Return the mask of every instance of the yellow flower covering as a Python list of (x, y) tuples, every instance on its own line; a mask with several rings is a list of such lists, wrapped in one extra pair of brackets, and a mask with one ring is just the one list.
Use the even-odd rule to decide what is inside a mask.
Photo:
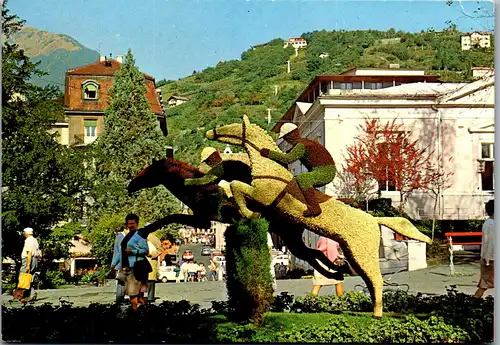
[(339, 242), (345, 254), (352, 266), (363, 279), (369, 288), (374, 305), (373, 316), (382, 317), (382, 295), (383, 283), (379, 263), (380, 225), (385, 225), (396, 232), (413, 239), (430, 243), (430, 238), (424, 235), (405, 218), (397, 217), (375, 217), (361, 210), (353, 208), (333, 198), (329, 199), (321, 204), (322, 213), (318, 217), (307, 218), (303, 217), (303, 213), (306, 209), (306, 205), (288, 193), (284, 193), (285, 188), (293, 181), (293, 175), (285, 168), (279, 164), (267, 158), (261, 156), (260, 150), (266, 148), (276, 151), (280, 151), (273, 139), (261, 127), (250, 123), (248, 118), (245, 114), (243, 122), (228, 125), (207, 131), (206, 137), (220, 142), (243, 146), (250, 159), (253, 179), (252, 186), (239, 181), (231, 181), (230, 188), (242, 215), (248, 218), (254, 218), (260, 216), (247, 208), (245, 198), (250, 198), (266, 206), (274, 205), (276, 212), (311, 230), (319, 235), (327, 237)]

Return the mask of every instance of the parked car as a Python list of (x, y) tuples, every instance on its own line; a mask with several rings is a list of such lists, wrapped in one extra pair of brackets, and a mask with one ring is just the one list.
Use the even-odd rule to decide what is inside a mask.
[(190, 261), (194, 260), (194, 256), (191, 250), (185, 250), (182, 255), (182, 259), (185, 261)]
[(226, 259), (225, 256), (221, 255), (220, 255), (213, 257), (213, 261), (218, 265), (222, 263), (224, 264), (222, 264), (224, 267)]
[(205, 248), (202, 248), (201, 253), (202, 256), (210, 256), (211, 254), (211, 248), (207, 247), (203, 247)]
[(212, 260), (213, 260), (218, 256), (223, 256), (223, 253), (221, 251), (217, 250), (212, 250), (211, 254), (210, 255)]
[(157, 279), (165, 283), (169, 281), (175, 281), (176, 279), (175, 270), (174, 272), (175, 266), (161, 266), (158, 268), (158, 272)]

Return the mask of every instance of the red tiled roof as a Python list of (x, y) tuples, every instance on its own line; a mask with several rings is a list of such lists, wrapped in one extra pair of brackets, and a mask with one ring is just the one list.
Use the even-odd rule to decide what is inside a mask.
[[(65, 74), (74, 75), (88, 75), (109, 76), (113, 76), (120, 68), (121, 63), (114, 59), (110, 59), (109, 62), (111, 62), (111, 66), (106, 66), (106, 61), (100, 61), (83, 66), (70, 69)], [(154, 80), (154, 77), (150, 76), (151, 75), (144, 74), (146, 79)]]

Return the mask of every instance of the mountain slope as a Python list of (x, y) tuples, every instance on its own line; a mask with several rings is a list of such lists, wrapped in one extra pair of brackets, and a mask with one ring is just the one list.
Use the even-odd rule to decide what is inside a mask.
[[(239, 121), (243, 114), (247, 114), (251, 120), (269, 130), (291, 105), (296, 98), (316, 75), (325, 74), (338, 74), (351, 68), (387, 68), (391, 63), (399, 64), (401, 68), (415, 68), (424, 69), (427, 73), (440, 75), (443, 82), (462, 82), (471, 80), (471, 67), (482, 66), (494, 66), (494, 47), (486, 49), (478, 48), (468, 51), (461, 51), (460, 38), (462, 33), (451, 28), (441, 32), (430, 31), (418, 33), (408, 33), (391, 29), (386, 32), (373, 30), (357, 31), (318, 31), (302, 34), (308, 43), (307, 48), (299, 50), (297, 57), (293, 48), (283, 48), (283, 40), (278, 39), (243, 52), (240, 60), (220, 62), (215, 66), (176, 81), (160, 81), (164, 100), (173, 95), (188, 96), (191, 101), (166, 111), (169, 129), (169, 142), (176, 150), (176, 158), (195, 164), (199, 163), (199, 153), (204, 146), (209, 145), (224, 148), (220, 144), (204, 140), (204, 132), (213, 127)], [(271, 121), (268, 125), (267, 109), (271, 109)], [(290, 58), (291, 72), (287, 74), (287, 62)], [(328, 57), (323, 59), (318, 56), (323, 53), (328, 53)]]
[(68, 69), (94, 62), (99, 59), (99, 52), (87, 48), (69, 36), (62, 34), (55, 34), (37, 29), (32, 27), (24, 26), (21, 31), (13, 35), (12, 40), (20, 46), (24, 50), (26, 55), (34, 62), (40, 62), (39, 69), (49, 74), (41, 77), (34, 76), (31, 81), (37, 85), (44, 86), (48, 84), (53, 84), (58, 86), (62, 90), (64, 87), (64, 79), (65, 73)]

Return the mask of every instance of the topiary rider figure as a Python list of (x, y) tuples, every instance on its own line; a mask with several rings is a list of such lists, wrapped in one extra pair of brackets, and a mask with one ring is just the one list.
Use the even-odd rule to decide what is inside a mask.
[(191, 185), (202, 186), (217, 182), (223, 179), (224, 173), (224, 166), (223, 161), (218, 150), (212, 147), (207, 147), (202, 150), (201, 155), (201, 163), (205, 163), (211, 168), (203, 177), (199, 178), (191, 178), (185, 180), (184, 184), (188, 186)]
[(315, 141), (309, 139), (301, 138), (298, 127), (292, 123), (286, 123), (281, 126), (279, 138), (282, 138), (293, 146), (287, 153), (275, 152), (265, 148), (260, 151), (261, 155), (269, 158), (280, 163), (290, 164), (298, 160), (308, 169), (308, 172), (301, 173), (295, 177), (297, 182), (300, 187), (307, 202), (307, 209), (303, 214), (304, 217), (313, 217), (317, 216), (321, 213), (321, 209), (317, 200), (316, 195), (315, 187), (323, 186), (331, 182), (336, 175), (336, 167), (333, 158), (324, 146)]

